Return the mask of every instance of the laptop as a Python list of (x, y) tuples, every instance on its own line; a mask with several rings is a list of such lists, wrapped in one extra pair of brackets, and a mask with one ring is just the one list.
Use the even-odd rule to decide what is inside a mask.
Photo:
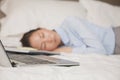
[(0, 39), (0, 57), (1, 61), (0, 59), (0, 65), (6, 67), (12, 67), (25, 66), (40, 65), (49, 65), (64, 66), (79, 66), (79, 63), (77, 62), (72, 61), (58, 58), (49, 56), (47, 55), (32, 55), (22, 54), (8, 53), (6, 52), (4, 47)]
[(8, 52), (19, 53), (20, 54), (24, 54), (37, 55), (41, 55), (39, 54), (44, 55), (60, 55), (60, 53), (47, 51), (39, 50), (33, 48), (27, 47), (19, 47), (9, 46), (5, 46), (5, 50)]

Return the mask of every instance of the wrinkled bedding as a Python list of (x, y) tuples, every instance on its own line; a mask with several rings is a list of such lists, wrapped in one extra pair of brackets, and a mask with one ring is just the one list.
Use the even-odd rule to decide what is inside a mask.
[(64, 54), (64, 53), (59, 56), (54, 56), (52, 57), (57, 57), (66, 59), (76, 61), (80, 63), (80, 66), (76, 66), (66, 67), (55, 66), (39, 65), (26, 67), (8, 68), (4, 67), (0, 67), (0, 80), (120, 80), (120, 55), (109, 55), (111, 56), (105, 55), (91, 54), (87, 55), (79, 54)]

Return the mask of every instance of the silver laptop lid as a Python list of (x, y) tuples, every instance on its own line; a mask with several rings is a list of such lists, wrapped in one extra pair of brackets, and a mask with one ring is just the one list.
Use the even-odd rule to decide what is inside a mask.
[(8, 56), (5, 50), (1, 40), (0, 41), (0, 66), (8, 67), (12, 67), (12, 65)]
[[(5, 50), (5, 49), (0, 39), (0, 65), (6, 67), (16, 67), (16, 64), (13, 62), (11, 62), (9, 57)], [(55, 62), (53, 65), (64, 66), (77, 66), (80, 64), (77, 62), (69, 61), (67, 60), (54, 58), (47, 56), (46, 57), (45, 55), (40, 58), (44, 60), (49, 60)], [(39, 55), (38, 57), (40, 57)]]

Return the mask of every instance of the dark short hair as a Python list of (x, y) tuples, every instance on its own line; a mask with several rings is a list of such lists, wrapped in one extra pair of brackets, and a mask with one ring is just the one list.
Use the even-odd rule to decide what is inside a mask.
[(37, 29), (33, 29), (25, 33), (24, 34), (20, 41), (21, 42), (23, 47), (32, 47), (29, 41), (30, 38), (32, 34), (36, 31), (42, 29), (40, 28), (35, 28)]

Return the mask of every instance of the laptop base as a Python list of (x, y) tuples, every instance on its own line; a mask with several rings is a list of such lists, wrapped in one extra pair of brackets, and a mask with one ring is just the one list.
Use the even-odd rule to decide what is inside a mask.
[[(50, 56), (42, 55), (30, 55), (22, 54), (8, 53), (9, 58), (12, 60), (12, 66), (15, 67), (18, 65), (22, 66), (26, 66), (29, 65), (27, 66), (32, 65), (49, 65), (64, 66), (68, 67), (71, 66), (77, 66), (80, 64), (77, 62), (75, 62), (67, 60), (55, 58)], [(23, 64), (20, 64), (21, 63)]]

